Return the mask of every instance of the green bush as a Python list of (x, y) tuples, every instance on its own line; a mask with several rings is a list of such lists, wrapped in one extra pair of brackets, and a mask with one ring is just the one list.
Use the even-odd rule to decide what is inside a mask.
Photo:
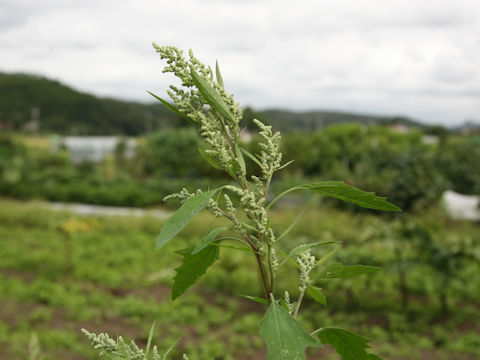
[(294, 157), (296, 161), (286, 170), (302, 176), (318, 176), (322, 178), (339, 179), (345, 179), (349, 183), (365, 189), (375, 189), (380, 195), (388, 197), (405, 211), (419, 210), (436, 202), (441, 196), (446, 187), (442, 174), (436, 166), (433, 149), (422, 143), (422, 132), (412, 130), (406, 134), (399, 134), (385, 127), (377, 126), (369, 127), (357, 124), (343, 124), (331, 126), (313, 134), (289, 134), (284, 137), (283, 149), (287, 160)]
[(461, 137), (451, 139), (446, 143), (444, 147), (440, 148), (437, 161), (437, 166), (443, 173), (447, 179), (452, 190), (464, 194), (480, 194), (480, 137), (474, 137), (468, 138)]
[(216, 171), (209, 167), (202, 158), (198, 149), (201, 143), (201, 138), (195, 130), (190, 128), (178, 128), (159, 131), (150, 135), (146, 138), (145, 153), (145, 169), (147, 173), (151, 175), (175, 177), (212, 176), (217, 176), (223, 173)]

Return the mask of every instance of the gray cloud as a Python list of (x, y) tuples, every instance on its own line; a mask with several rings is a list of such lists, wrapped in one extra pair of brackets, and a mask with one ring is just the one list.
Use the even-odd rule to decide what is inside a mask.
[(5, 31), (18, 26), (22, 25), (25, 21), (25, 20), (21, 15), (14, 12), (8, 11), (10, 12), (4, 12), (0, 13), (0, 30)]
[(386, 114), (406, 114), (431, 122), (456, 123), (468, 118), (480, 118), (480, 102), (477, 98), (480, 86), (480, 5), (477, 0), (414, 1), (346, 0), (301, 0), (294, 5), (285, 0), (241, 1), (210, 0), (206, 1), (180, 0), (173, 2), (153, 0), (138, 1), (88, 0), (44, 0), (38, 3), (27, 0), (3, 0), (0, 4), (0, 47), (2, 51), (0, 70), (36, 72), (59, 79), (77, 88), (103, 95), (150, 102), (146, 89), (163, 93), (172, 79), (161, 74), (162, 65), (151, 46), (152, 41), (194, 49), (199, 58), (213, 65), (218, 58), (228, 88), (243, 103), (259, 107), (272, 106), (302, 110), (323, 108)]

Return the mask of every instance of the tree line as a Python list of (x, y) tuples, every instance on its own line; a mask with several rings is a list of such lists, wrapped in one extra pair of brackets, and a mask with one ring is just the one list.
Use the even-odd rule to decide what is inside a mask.
[[(17, 73), (0, 73), (0, 91), (3, 95), (0, 99), (0, 128), (13, 131), (32, 131), (42, 133), (56, 133), (62, 135), (122, 135), (133, 136), (150, 133), (159, 129), (185, 126), (185, 121), (157, 102), (145, 103), (117, 100), (109, 98), (101, 98), (75, 90), (57, 81), (36, 75)], [(348, 122), (355, 122), (369, 125), (395, 123), (410, 126), (423, 127), (418, 123), (406, 118), (363, 115), (340, 112), (314, 111), (310, 112), (294, 112), (276, 109), (258, 110), (246, 106), (241, 126), (248, 129), (256, 128), (252, 121), (255, 117), (263, 122), (270, 123), (277, 129), (283, 132), (317, 130), (332, 124)]]

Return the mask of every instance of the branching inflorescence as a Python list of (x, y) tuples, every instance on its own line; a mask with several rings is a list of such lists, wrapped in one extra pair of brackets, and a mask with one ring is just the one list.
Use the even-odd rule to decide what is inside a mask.
[[(305, 359), (305, 348), (318, 347), (325, 343), (331, 344), (344, 359), (354, 359), (347, 354), (356, 354), (355, 359), (379, 359), (365, 351), (368, 340), (340, 329), (320, 328), (311, 333), (306, 332), (296, 319), (303, 299), (307, 293), (320, 303), (326, 304), (324, 294), (315, 285), (316, 279), (354, 276), (379, 270), (368, 266), (344, 266), (337, 264), (321, 269), (336, 249), (318, 259), (310, 253), (313, 248), (335, 244), (330, 241), (307, 244), (294, 247), (288, 254), (281, 251), (277, 246), (276, 238), (284, 238), (293, 227), (294, 223), (282, 234), (276, 234), (269, 218), (269, 208), (281, 197), (294, 190), (308, 190), (377, 210), (396, 211), (401, 210), (382, 198), (337, 181), (326, 181), (297, 186), (286, 191), (268, 203), (270, 184), (274, 173), (289, 164), (281, 165), (280, 134), (258, 120), (254, 120), (259, 130), (261, 152), (253, 155), (241, 147), (240, 142), (242, 110), (231, 94), (225, 92), (223, 80), (217, 62), (215, 71), (201, 63), (190, 49), (188, 59), (183, 56), (183, 51), (171, 46), (164, 47), (153, 44), (156, 51), (166, 63), (163, 72), (172, 73), (180, 80), (180, 87), (171, 85), (167, 92), (174, 105), (151, 93), (168, 108), (194, 125), (204, 140), (204, 146), (198, 150), (209, 164), (228, 173), (235, 182), (212, 190), (204, 191), (199, 189), (192, 193), (185, 189), (168, 196), (163, 200), (176, 199), (182, 204), (179, 210), (166, 221), (157, 239), (157, 248), (161, 248), (185, 227), (201, 210), (206, 209), (214, 216), (227, 218), (231, 226), (213, 229), (201, 239), (198, 246), (177, 251), (183, 256), (183, 263), (176, 271), (171, 298), (176, 299), (208, 269), (219, 256), (220, 242), (225, 241), (237, 241), (255, 255), (265, 297), (248, 297), (269, 307), (259, 330), (268, 347), (268, 359)], [(292, 302), (289, 292), (284, 291), (284, 299), (276, 300), (275, 279), (278, 269), (289, 260), (293, 260), (299, 270), (298, 284), (299, 294), (297, 300)], [(97, 336), (86, 332), (96, 348), (104, 352), (117, 353), (121, 350), (131, 353), (131, 359), (141, 359), (143, 352), (133, 343), (127, 346), (120, 337), (117, 342), (102, 334)], [(260, 167), (260, 176), (248, 176), (244, 154)], [(222, 236), (228, 230), (236, 235)], [(280, 253), (283, 259), (276, 257)]]
[[(162, 47), (154, 44), (154, 48), (168, 64), (162, 71), (174, 73), (181, 81), (182, 88), (171, 85), (168, 93), (179, 112), (197, 126), (207, 146), (203, 151), (216, 165), (230, 174), (237, 184), (225, 186), (223, 190), (231, 193), (240, 199), (236, 208), (228, 193), (224, 194), (225, 206), (222, 210), (217, 201), (210, 197), (207, 208), (214, 216), (225, 217), (231, 221), (233, 229), (237, 231), (251, 247), (257, 255), (267, 300), (273, 290), (275, 274), (278, 263), (274, 249), (275, 235), (269, 224), (267, 212), (264, 206), (273, 174), (281, 167), (280, 133), (273, 133), (271, 127), (255, 120), (262, 140), (260, 144), (261, 154), (255, 158), (262, 172), (261, 178), (253, 176), (247, 179), (244, 159), (239, 145), (240, 129), (238, 124), (242, 117), (242, 111), (232, 96), (223, 89), (223, 81), (218, 70), (216, 81), (212, 70), (201, 63), (190, 50), (188, 60), (184, 58), (182, 51), (170, 46)], [(184, 188), (180, 193), (169, 195), (164, 200), (176, 198), (183, 202), (192, 196)], [(211, 89), (218, 98), (218, 104), (212, 105), (208, 98)], [(249, 222), (244, 223), (238, 219), (237, 214), (240, 210), (245, 214)], [(208, 89), (198, 89), (195, 84), (207, 84)]]

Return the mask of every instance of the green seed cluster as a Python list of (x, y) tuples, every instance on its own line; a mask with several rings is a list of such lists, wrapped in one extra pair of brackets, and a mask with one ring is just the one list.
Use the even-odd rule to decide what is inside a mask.
[(254, 119), (255, 124), (259, 127), (260, 131), (259, 134), (262, 138), (263, 142), (259, 144), (262, 150), (261, 153), (261, 167), (263, 175), (263, 179), (266, 180), (270, 179), (274, 172), (281, 167), (281, 163), (282, 155), (280, 151), (279, 152), (280, 146), (281, 137), (279, 132), (272, 134), (272, 126), (267, 126), (262, 123), (258, 120)]
[[(145, 355), (143, 350), (138, 347), (133, 340), (128, 344), (124, 340), (120, 335), (116, 340), (112, 339), (109, 335), (105, 333), (101, 333), (97, 335), (93, 333), (91, 333), (84, 329), (82, 331), (89, 339), (92, 343), (93, 348), (100, 351), (100, 356), (107, 354), (117, 356), (120, 358), (134, 360), (141, 360), (145, 359)], [(157, 358), (153, 357), (154, 360), (160, 360), (160, 357)], [(155, 354), (156, 349), (154, 349)]]
[[(162, 71), (172, 73), (181, 80), (181, 88), (171, 85), (167, 93), (174, 102), (178, 110), (187, 117), (190, 121), (198, 126), (201, 135), (205, 140), (209, 147), (205, 152), (209, 155), (225, 170), (230, 173), (235, 168), (237, 173), (242, 168), (239, 162), (233, 145), (238, 142), (239, 137), (238, 124), (243, 116), (239, 103), (235, 103), (233, 95), (229, 94), (214, 80), (212, 70), (199, 61), (190, 49), (188, 61), (183, 55), (183, 51), (171, 46), (161, 47), (154, 43), (154, 47), (161, 59), (166, 60), (167, 64)], [(193, 70), (217, 92), (235, 119), (234, 123), (225, 121), (215, 110), (208, 106), (208, 102), (195, 87), (192, 75)]]
[(296, 260), (296, 261), (300, 268), (299, 287), (300, 292), (305, 292), (311, 281), (309, 274), (316, 266), (316, 261), (315, 256), (311, 255), (310, 250), (308, 250), (301, 253)]
[[(92, 343), (93, 348), (100, 351), (99, 356), (107, 355), (114, 356), (115, 358), (131, 360), (147, 360), (144, 350), (139, 348), (133, 340), (128, 345), (120, 335), (116, 340), (112, 339), (107, 333), (102, 333), (98, 334), (91, 333), (84, 329), (82, 331), (89, 339)], [(153, 346), (152, 351), (152, 356), (148, 358), (152, 360), (161, 360), (165, 359), (165, 355), (160, 355), (157, 346)], [(183, 360), (189, 360), (186, 354), (183, 354)]]

